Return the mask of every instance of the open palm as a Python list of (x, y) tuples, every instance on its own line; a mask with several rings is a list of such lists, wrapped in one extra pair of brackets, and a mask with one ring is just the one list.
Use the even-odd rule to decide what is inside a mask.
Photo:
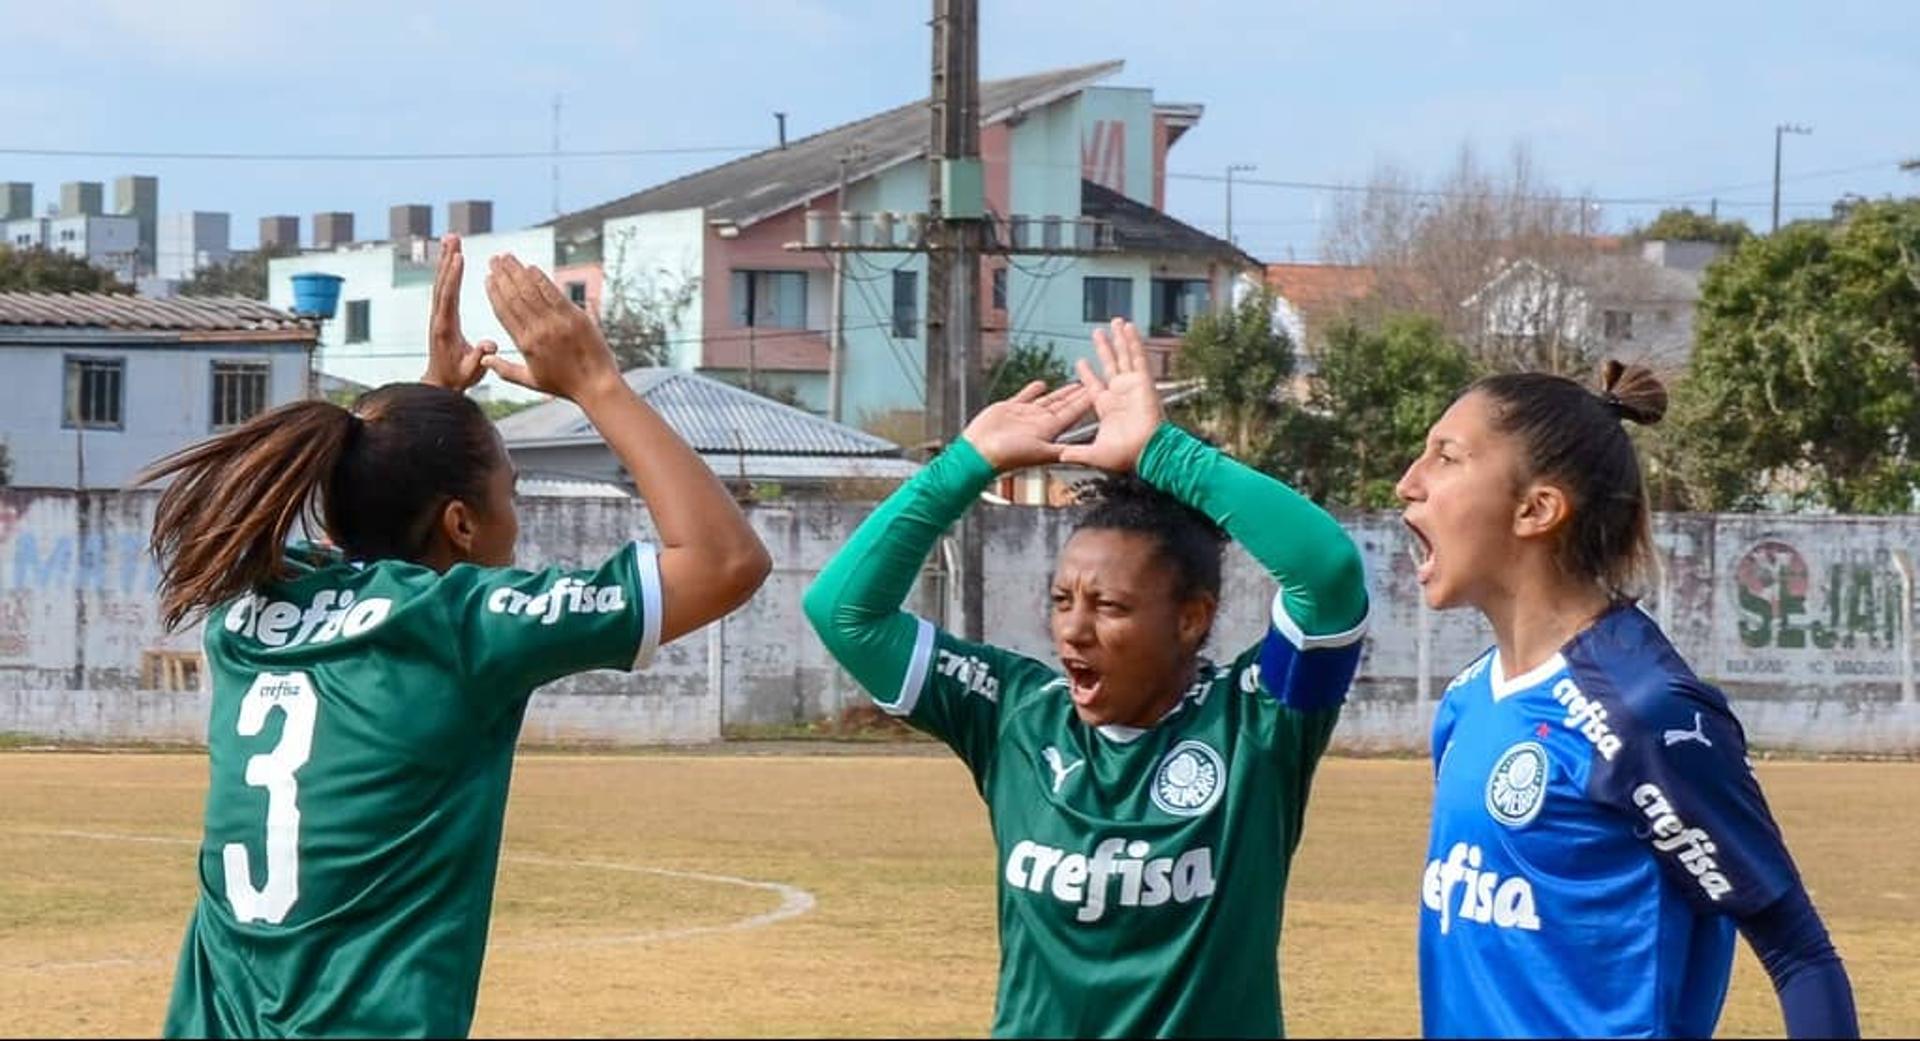
[(1103, 370), (1098, 374), (1085, 359), (1076, 363), (1081, 384), (1086, 387), (1100, 426), (1094, 441), (1086, 446), (1067, 446), (1060, 455), (1061, 462), (1090, 466), (1121, 474), (1135, 469), (1140, 455), (1163, 419), (1163, 404), (1149, 369), (1146, 352), (1136, 326), (1122, 319), (1113, 319), (1110, 338), (1106, 330), (1094, 330), (1093, 341)]
[(432, 294), (428, 367), (422, 382), (462, 392), (479, 382), (488, 371), (481, 361), (498, 350), (492, 339), (470, 345), (462, 331), (459, 310), (459, 298), (464, 270), (464, 259), (459, 236), (450, 233), (443, 238), (439, 262)]
[(1088, 404), (1085, 387), (1071, 382), (1048, 393), (1042, 381), (1033, 381), (1011, 397), (988, 405), (970, 421), (962, 435), (998, 473), (1058, 461), (1063, 447), (1053, 441), (1084, 415)]

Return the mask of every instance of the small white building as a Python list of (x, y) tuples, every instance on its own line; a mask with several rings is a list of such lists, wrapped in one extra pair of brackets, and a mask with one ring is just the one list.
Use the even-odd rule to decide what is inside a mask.
[(236, 298), (185, 298), (157, 300), (115, 293), (0, 293), (0, 386), (6, 387), (7, 407), (0, 411), (0, 440), (7, 448), (12, 486), (65, 488), (122, 488), (151, 461), (306, 394), (314, 324), (256, 301)]

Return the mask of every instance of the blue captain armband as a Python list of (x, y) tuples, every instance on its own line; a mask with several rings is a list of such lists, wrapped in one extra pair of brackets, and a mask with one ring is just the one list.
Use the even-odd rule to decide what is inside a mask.
[(1285, 610), (1284, 591), (1276, 594), (1272, 608), (1270, 628), (1262, 644), (1259, 661), (1261, 687), (1283, 706), (1302, 712), (1322, 711), (1343, 704), (1357, 670), (1369, 617), (1365, 617), (1345, 632), (1326, 635), (1306, 635)]

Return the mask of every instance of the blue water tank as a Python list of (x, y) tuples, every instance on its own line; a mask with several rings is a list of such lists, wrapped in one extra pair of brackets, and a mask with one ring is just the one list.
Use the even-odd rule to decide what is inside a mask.
[(333, 318), (336, 312), (343, 278), (336, 275), (313, 272), (291, 275), (294, 297), (293, 312), (298, 315), (326, 320)]

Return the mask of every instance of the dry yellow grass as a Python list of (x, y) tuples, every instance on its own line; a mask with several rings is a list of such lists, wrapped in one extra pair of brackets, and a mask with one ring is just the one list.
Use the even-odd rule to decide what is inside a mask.
[[(870, 754), (524, 755), (518, 768), (476, 1033), (503, 1035), (980, 1035), (989, 1023), (995, 962), (994, 865), (983, 814), (961, 767), (940, 754), (894, 749)], [(150, 1035), (158, 1028), (193, 891), (193, 849), (206, 768), (197, 756), (18, 753), (0, 755), (0, 1035)], [(1409, 1035), (1418, 1030), (1413, 943), (1418, 882), (1423, 864), (1427, 782), (1421, 762), (1332, 760), (1323, 769), (1290, 894), (1283, 962), (1290, 1030), (1296, 1034)], [(1920, 1034), (1920, 764), (1767, 763), (1760, 775), (1853, 974), (1869, 1034)], [(1743, 950), (1721, 1034), (1778, 1034), (1781, 1022), (1763, 973)], [(816, 899), (808, 912), (760, 927), (737, 927), (798, 896), (654, 869), (787, 884)]]

